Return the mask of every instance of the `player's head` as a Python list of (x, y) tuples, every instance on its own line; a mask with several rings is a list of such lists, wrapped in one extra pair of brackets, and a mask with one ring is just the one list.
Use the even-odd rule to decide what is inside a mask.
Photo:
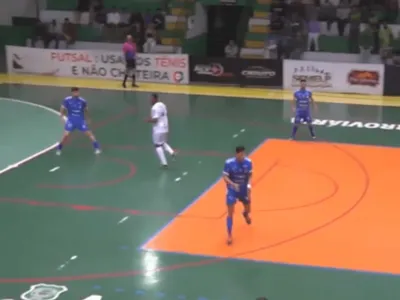
[(245, 147), (243, 146), (237, 146), (235, 150), (235, 155), (237, 160), (241, 161), (244, 160), (245, 156), (246, 156), (245, 153)]
[(127, 35), (126, 37), (126, 41), (129, 42), (133, 42), (133, 38), (132, 35)]
[(158, 96), (157, 94), (153, 93), (151, 97), (151, 101), (152, 105), (153, 105), (157, 102), (159, 101)]
[(72, 87), (71, 90), (71, 92), (74, 97), (78, 97), (79, 95), (79, 88), (77, 87)]
[(306, 87), (306, 79), (302, 78), (300, 81), (300, 85), (302, 89), (305, 89)]

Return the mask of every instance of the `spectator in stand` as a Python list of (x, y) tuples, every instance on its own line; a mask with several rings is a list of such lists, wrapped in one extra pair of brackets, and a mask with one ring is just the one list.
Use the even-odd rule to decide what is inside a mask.
[(158, 30), (163, 30), (165, 27), (165, 19), (163, 11), (159, 8), (158, 8), (152, 18), (152, 22), (155, 26), (155, 29)]
[(147, 27), (145, 31), (145, 37), (147, 40), (147, 37), (151, 37), (155, 39), (157, 42), (157, 32), (155, 28), (156, 27), (155, 24), (151, 23), (147, 26)]
[(289, 49), (293, 49), (289, 54), (291, 59), (295, 59), (298, 60), (302, 59), (303, 54), (306, 49), (305, 41), (303, 36), (301, 32), (298, 32), (295, 37), (296, 38), (291, 39), (290, 43), (291, 45)]
[(304, 33), (305, 31), (305, 24), (304, 19), (302, 19), (300, 14), (298, 13), (293, 13), (291, 19), (292, 36), (297, 36), (298, 33)]
[(381, 27), (379, 31), (380, 47), (380, 55), (383, 63), (385, 63), (387, 59), (391, 57), (392, 47), (393, 38), (393, 34), (391, 29), (386, 22), (384, 22)]
[(42, 22), (39, 20), (37, 20), (35, 25), (34, 28), (34, 35), (31, 40), (31, 43), (32, 47), (36, 47), (39, 40), (43, 41), (43, 43), (45, 47), (48, 46), (45, 41), (46, 41), (47, 36), (48, 32), (48, 26), (46, 23)]
[(62, 28), (62, 33), (67, 43), (67, 49), (68, 47), (68, 46), (73, 44), (75, 42), (76, 38), (76, 29), (75, 24), (72, 24), (68, 18), (65, 18), (64, 21)]
[(112, 28), (117, 28), (121, 23), (121, 15), (118, 11), (115, 6), (114, 6), (111, 11), (107, 13), (106, 18), (106, 25)]
[(62, 32), (62, 28), (58, 25), (55, 19), (54, 18), (50, 24), (49, 23), (47, 34), (45, 41), (45, 47), (48, 48), (51, 42), (54, 41), (55, 43), (55, 49), (58, 49), (59, 47), (59, 42), (64, 39), (64, 36)]
[(338, 28), (339, 36), (344, 36), (344, 34), (345, 28), (349, 20), (350, 8), (348, 0), (341, 0), (341, 1), (338, 7), (337, 8), (337, 24)]
[(312, 18), (308, 23), (308, 45), (307, 47), (308, 51), (311, 51), (311, 47), (313, 43), (314, 45), (314, 51), (319, 51), (319, 38), (321, 30), (320, 25), (321, 24), (317, 21), (316, 16), (312, 16)]
[(75, 22), (76, 24), (80, 24), (81, 18), (82, 13), (87, 12), (88, 12), (90, 8), (91, 0), (78, 0), (78, 5), (75, 14)]
[(109, 41), (117, 40), (118, 38), (118, 29), (121, 27), (122, 23), (121, 15), (116, 8), (117, 7), (114, 7), (107, 13), (106, 18), (106, 27), (104, 32), (105, 34), (106, 39)]
[(373, 34), (370, 25), (367, 24), (360, 34), (360, 59), (361, 63), (368, 63), (370, 59), (371, 53), (373, 49), (373, 42), (374, 44), (373, 38)]
[(351, 53), (359, 53), (359, 47), (360, 31), (361, 17), (361, 13), (358, 7), (353, 7), (350, 14), (349, 29), (348, 41), (349, 51)]
[(146, 32), (146, 40), (143, 46), (143, 52), (146, 53), (153, 53), (156, 45), (157, 44), (156, 39), (156, 38), (152, 33), (148, 32), (147, 34)]
[(237, 57), (238, 53), (239, 53), (239, 49), (235, 42), (232, 40), (230, 40), (228, 44), (225, 48), (225, 56), (230, 58), (234, 58)]
[(336, 8), (331, 0), (323, 0), (323, 2), (321, 5), (319, 13), (321, 20), (326, 20), (327, 24), (327, 30), (330, 31), (331, 29), (331, 27), (336, 18)]
[(105, 17), (105, 13), (103, 1), (101, 0), (92, 0), (89, 13), (89, 23), (92, 24), (95, 22), (100, 24), (104, 24), (106, 19)]
[(152, 15), (150, 10), (147, 10), (145, 14), (144, 15), (144, 26), (147, 27), (152, 21)]

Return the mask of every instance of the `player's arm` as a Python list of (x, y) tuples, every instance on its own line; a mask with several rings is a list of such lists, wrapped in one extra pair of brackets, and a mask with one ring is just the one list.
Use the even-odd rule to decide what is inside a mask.
[(60, 108), (60, 114), (62, 122), (64, 122), (66, 119), (67, 110), (64, 104), (62, 104)]
[(238, 184), (234, 183), (229, 177), (230, 173), (230, 168), (228, 163), (226, 162), (224, 167), (223, 174), (223, 178), (226, 183), (231, 186), (235, 188), (236, 189), (238, 188)]
[(252, 186), (253, 169), (252, 163), (251, 161), (250, 164), (248, 176), (248, 183), (247, 187), (249, 191), (250, 190)]
[(315, 101), (313, 97), (313, 95), (310, 91), (310, 99), (312, 106), (313, 109), (316, 110), (317, 110), (317, 106)]
[(292, 104), (292, 108), (293, 112), (295, 111), (296, 107), (296, 96), (297, 95), (293, 94)]
[(86, 105), (84, 109), (84, 116), (87, 123), (90, 123), (90, 116), (89, 111), (87, 105)]
[(149, 123), (157, 123), (158, 119), (160, 116), (160, 115), (157, 110), (153, 108), (151, 111), (151, 116), (146, 121)]

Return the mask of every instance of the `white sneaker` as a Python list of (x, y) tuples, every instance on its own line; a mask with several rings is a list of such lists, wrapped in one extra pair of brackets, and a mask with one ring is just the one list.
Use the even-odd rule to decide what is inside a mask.
[(99, 149), (95, 149), (94, 153), (97, 155), (101, 154), (101, 150)]
[(56, 150), (56, 155), (59, 156), (60, 156), (62, 152), (60, 151), (62, 150)]

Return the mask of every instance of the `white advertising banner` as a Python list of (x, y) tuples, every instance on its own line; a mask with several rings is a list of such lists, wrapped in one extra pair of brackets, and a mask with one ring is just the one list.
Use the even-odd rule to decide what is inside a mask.
[[(68, 77), (95, 78), (114, 79), (122, 79), (125, 73), (125, 61), (122, 53), (113, 51), (91, 50), (62, 50), (7, 46), (6, 51), (8, 73), (51, 75), (53, 76)], [(189, 84), (189, 60), (187, 55), (169, 54), (138, 54), (136, 62), (136, 81), (141, 82)]]
[(346, 93), (369, 94), (383, 95), (384, 79), (384, 65), (380, 64), (365, 64), (343, 63), (322, 62), (312, 61), (290, 60), (284, 60), (283, 73), (283, 87), (286, 89), (294, 89), (299, 87), (301, 79), (307, 79), (307, 85), (312, 91)]

